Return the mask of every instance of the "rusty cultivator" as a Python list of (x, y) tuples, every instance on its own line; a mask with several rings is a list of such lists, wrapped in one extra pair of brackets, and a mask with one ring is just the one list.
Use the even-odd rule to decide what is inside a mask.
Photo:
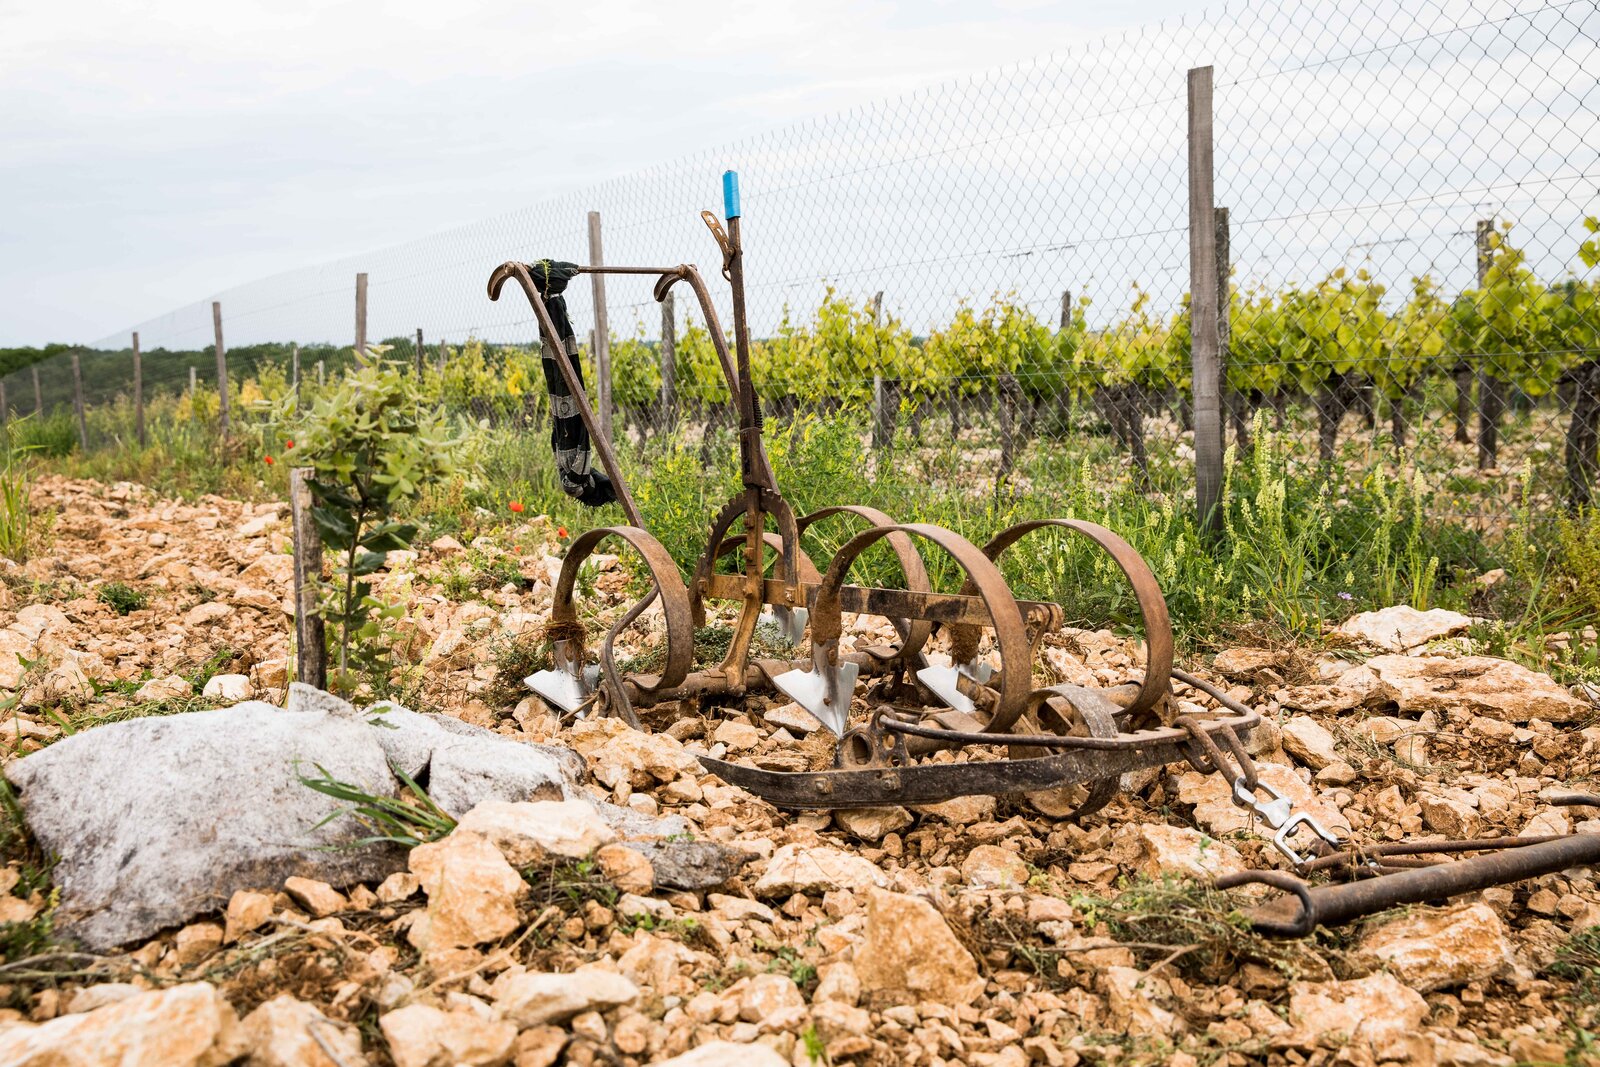
[[(788, 770), (799, 761), (757, 766), (701, 756), (707, 769), (783, 808), (824, 810), (928, 804), (970, 794), (1018, 795), (1049, 817), (1082, 817), (1111, 801), (1125, 774), (1183, 761), (1229, 779), (1235, 801), (1273, 830), (1272, 843), (1301, 875), (1318, 870), (1344, 876), (1346, 883), (1314, 889), (1286, 871), (1250, 872), (1227, 883), (1264, 882), (1289, 894), (1255, 916), (1259, 930), (1298, 937), (1320, 922), (1342, 922), (1403, 900), (1424, 900), (1600, 859), (1600, 837), (1421, 843), (1362, 851), (1342, 842), (1258, 778), (1243, 743), (1260, 716), (1207, 682), (1175, 668), (1168, 608), (1150, 567), (1126, 541), (1101, 525), (1069, 518), (1026, 521), (1002, 530), (981, 548), (948, 528), (899, 522), (875, 508), (844, 504), (797, 516), (782, 494), (764, 448), (762, 412), (752, 380), (737, 175), (724, 174), (725, 219), (701, 212), (722, 253), (722, 274), (732, 290), (732, 350), (704, 280), (693, 264), (651, 267), (505, 262), (489, 278), (489, 297), (496, 300), (507, 280), (519, 284), (538, 319), (555, 415), (579, 419), (627, 524), (592, 529), (573, 540), (560, 571), (547, 632), (555, 665), (526, 679), (532, 691), (563, 713), (611, 714), (641, 729), (640, 709), (697, 707), (776, 689), (807, 710), (834, 736), (831, 763), (818, 769)], [(647, 528), (587, 398), (561, 305), (551, 306), (567, 279), (586, 273), (654, 276), (657, 301), (682, 282), (693, 292), (736, 408), (742, 488), (710, 522), (708, 540), (688, 586), (671, 556)], [(1064, 623), (1060, 605), (1017, 598), (1001, 575), (1000, 558), (1022, 538), (1051, 529), (1087, 539), (1111, 557), (1129, 584), (1142, 617), (1146, 651), (1143, 673), (1109, 689), (1034, 685), (1033, 664), (1045, 638)], [(605, 632), (593, 664), (574, 596), (580, 567), (611, 537), (630, 545), (649, 572), (652, 587)], [(615, 639), (658, 601), (665, 626), (665, 658), (653, 673), (624, 673), (617, 663)], [(694, 637), (709, 600), (741, 605), (727, 653), (718, 665), (694, 669)], [(888, 544), (904, 581), (898, 589), (848, 583), (853, 562), (878, 541)], [(845, 611), (889, 620), (897, 639), (846, 652), (841, 647)], [(821, 568), (800, 545), (807, 531), (828, 521), (860, 527)], [(751, 646), (762, 622), (776, 626), (793, 646), (810, 632), (809, 656), (796, 660), (755, 658)], [(944, 552), (965, 576), (957, 593), (935, 592), (920, 549)], [(1172, 690), (1173, 679), (1211, 696), (1221, 711), (1183, 715)], [(1505, 850), (1456, 863), (1435, 863), (1418, 856), (1488, 848)], [(935, 663), (929, 644), (942, 631), (950, 665)], [(574, 474), (589, 477), (587, 453), (581, 453)]]

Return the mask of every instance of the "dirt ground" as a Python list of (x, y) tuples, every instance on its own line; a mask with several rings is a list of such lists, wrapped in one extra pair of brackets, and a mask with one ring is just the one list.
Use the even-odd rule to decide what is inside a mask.
[[(969, 797), (918, 810), (792, 814), (697, 771), (618, 767), (613, 723), (563, 722), (514, 686), (546, 621), (565, 531), (536, 518), (465, 545), (450, 537), (392, 559), (381, 590), (409, 606), (394, 634), (399, 700), (522, 739), (573, 745), (595, 773), (594, 793), (641, 812), (683, 815), (697, 837), (749, 853), (743, 872), (711, 892), (651, 891), (587, 862), (528, 872), (516, 929), (445, 959), (417, 949), (406, 931), (439, 902), (403, 882), (348, 888), (319, 904), (265, 885), (258, 922), (216, 913), (110, 956), (76, 953), (47, 935), (51, 895), (25, 842), (11, 838), (1, 873), (0, 1051), (74, 1014), (103, 1015), (142, 991), (214, 986), (255, 1044), (202, 1050), (183, 1062), (439, 1064), (655, 1064), (714, 1041), (763, 1045), (784, 1063), (1063, 1065), (1082, 1063), (1482, 1064), (1600, 1062), (1589, 1050), (1600, 978), (1600, 894), (1590, 870), (1573, 870), (1439, 904), (1399, 909), (1300, 941), (1270, 941), (1249, 931), (1250, 892), (1207, 889), (1210, 875), (1285, 864), (1228, 798), (1227, 783), (1182, 764), (1126, 777), (1117, 798), (1079, 823), (1043, 815), (1024, 798)], [(45, 479), (35, 493), (41, 511), (54, 515), (51, 549), (20, 566), (0, 561), (0, 688), (13, 696), (0, 716), (6, 762), (106, 722), (285, 696), (292, 646), (289, 528), (282, 507), (207, 498), (192, 504), (154, 498), (142, 487)], [(1599, 734), (1583, 701), (1541, 676), (1503, 676), (1462, 638), (1446, 636), (1397, 653), (1369, 647), (1241, 649), (1189, 666), (1267, 716), (1249, 743), (1265, 777), (1334, 832), (1365, 842), (1600, 829), (1592, 808), (1552, 806), (1541, 791), (1581, 787), (1595, 775)], [(782, 698), (753, 698), (736, 707), (670, 710), (676, 722), (644, 743), (669, 768), (700, 752), (777, 767), (806, 765), (828, 747)], [(625, 975), (638, 994), (526, 1025), (506, 1005), (512, 976), (581, 969)], [(1046, 642), (1047, 679), (1105, 688), (1139, 675), (1139, 642), (1105, 631), (1067, 631)], [(315, 1008), (350, 1045), (273, 1059), (266, 1003), (286, 993)], [(587, 602), (604, 618), (628, 606), (625, 569), (602, 559)], [(144, 598), (123, 615), (103, 592), (115, 582)], [(662, 641), (648, 623), (623, 651), (645, 657)], [(427, 1038), (401, 1025), (426, 1008)], [(1204, 695), (1180, 686), (1179, 699), (1214, 711)], [(855, 632), (881, 641), (883, 625), (863, 620)], [(753, 1053), (699, 1062), (759, 1064)]]

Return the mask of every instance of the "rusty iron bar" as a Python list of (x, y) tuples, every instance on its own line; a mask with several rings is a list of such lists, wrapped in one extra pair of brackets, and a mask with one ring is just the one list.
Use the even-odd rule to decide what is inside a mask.
[(1288, 872), (1250, 871), (1219, 878), (1215, 888), (1226, 890), (1249, 884), (1266, 884), (1290, 894), (1247, 912), (1253, 928), (1267, 937), (1296, 938), (1307, 936), (1319, 926), (1333, 927), (1396, 906), (1433, 901), (1600, 862), (1600, 834), (1581, 833), (1508, 848), (1491, 854), (1344, 883), (1313, 887)]

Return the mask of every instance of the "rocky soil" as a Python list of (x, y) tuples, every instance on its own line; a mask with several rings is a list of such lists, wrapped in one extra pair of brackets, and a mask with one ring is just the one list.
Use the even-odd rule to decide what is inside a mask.
[[(1043, 817), (1021, 800), (970, 797), (927, 808), (793, 816), (699, 770), (696, 752), (779, 765), (814, 759), (814, 720), (778, 699), (682, 717), (649, 735), (608, 720), (564, 723), (505, 683), (524, 672), (547, 613), (562, 532), (535, 520), (463, 543), (449, 536), (393, 561), (383, 587), (410, 607), (394, 635), (403, 700), (516, 738), (570, 746), (587, 761), (593, 794), (646, 814), (681, 815), (694, 837), (744, 852), (743, 870), (709, 891), (672, 890), (649, 860), (552, 800), (482, 808), (379, 884), (339, 887), (299, 879), (235, 893), (225, 910), (107, 956), (73, 951), (49, 936), (52, 895), (27, 844), (7, 829), (0, 897), (0, 1064), (342, 1065), (775, 1064), (1378, 1064), (1588, 1063), (1600, 976), (1600, 894), (1591, 871), (1575, 870), (1436, 906), (1402, 909), (1298, 943), (1270, 943), (1246, 931), (1235, 910), (1251, 902), (1204, 888), (1215, 873), (1280, 865), (1216, 778), (1180, 765), (1130, 779), (1132, 789), (1080, 825)], [(1320, 649), (1232, 648), (1197, 666), (1270, 717), (1251, 742), (1266, 779), (1336, 832), (1367, 841), (1599, 830), (1593, 809), (1549, 806), (1540, 792), (1592, 780), (1600, 754), (1591, 701), (1522, 666), (1476, 654), (1461, 616), (1396, 609), (1350, 620)], [(281, 508), (209, 498), (192, 505), (153, 498), (137, 486), (46, 480), (35, 504), (56, 514), (53, 550), (0, 574), (0, 732), (7, 761), (104, 722), (285, 696), (290, 649), (288, 528)], [(1046, 660), (1058, 680), (1107, 687), (1136, 669), (1137, 645), (1108, 632), (1071, 631), (1050, 642)], [(591, 601), (615, 612), (629, 576), (602, 559)], [(120, 582), (145, 598), (124, 616), (100, 594)]]

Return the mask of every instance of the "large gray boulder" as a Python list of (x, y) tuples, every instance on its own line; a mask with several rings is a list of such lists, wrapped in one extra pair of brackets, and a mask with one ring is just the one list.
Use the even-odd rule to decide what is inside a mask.
[(293, 875), (341, 886), (374, 881), (406, 866), (400, 847), (354, 843), (372, 833), (335, 800), (305, 786), (301, 779), (322, 772), (376, 795), (394, 796), (399, 787), (391, 763), (424, 786), (445, 811), (458, 818), (480, 801), (581, 797), (582, 758), (561, 748), (525, 744), (447, 717), (422, 715), (397, 707), (381, 706), (358, 711), (340, 699), (294, 684), (285, 710), (256, 700), (217, 710), (109, 724), (75, 735), (5, 766), (5, 775), (17, 787), (28, 827), (45, 851), (60, 858), (54, 876), (62, 897), (56, 915), (57, 931), (95, 950), (109, 949), (222, 907), (240, 889), (276, 888)]

